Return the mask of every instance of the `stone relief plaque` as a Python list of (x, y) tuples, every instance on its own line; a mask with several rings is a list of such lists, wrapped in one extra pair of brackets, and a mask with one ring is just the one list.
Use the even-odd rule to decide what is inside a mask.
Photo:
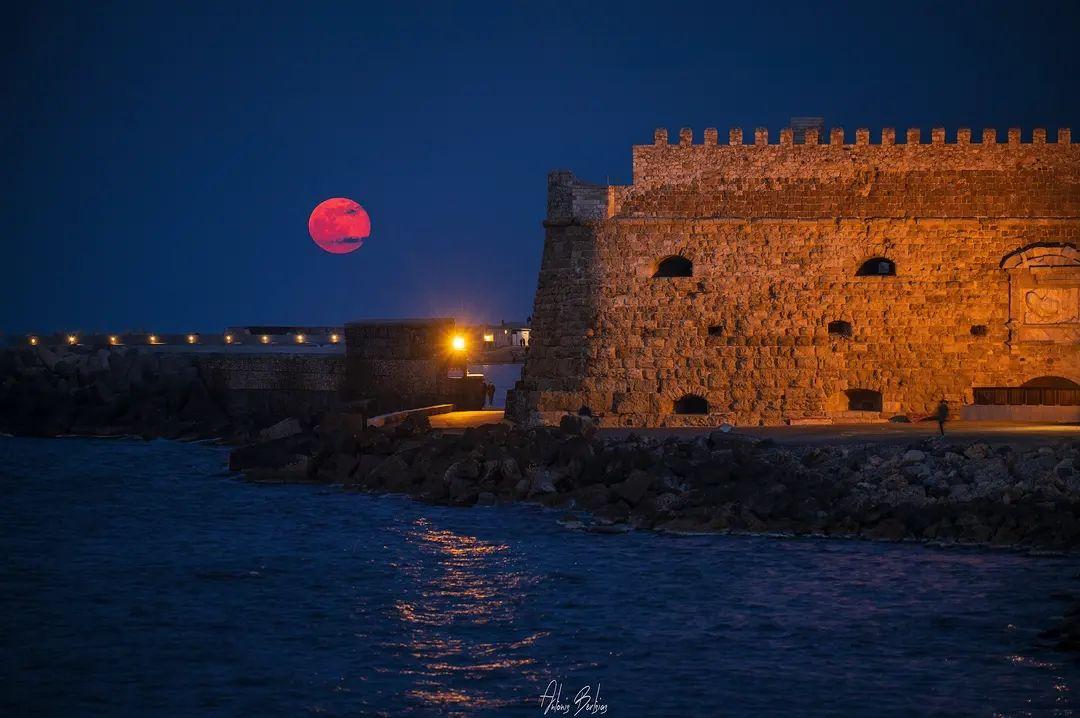
[(1075, 250), (1064, 248), (1049, 250), (1037, 248), (1016, 256), (1002, 267), (1008, 272), (1010, 289), (1009, 307), (1011, 336), (1013, 342), (1080, 344), (1080, 253)]
[(1080, 321), (1080, 314), (1077, 309), (1080, 304), (1080, 287), (1068, 287), (1064, 288), (1039, 288), (1026, 290), (1024, 296), (1024, 323), (1037, 325), (1073, 323)]

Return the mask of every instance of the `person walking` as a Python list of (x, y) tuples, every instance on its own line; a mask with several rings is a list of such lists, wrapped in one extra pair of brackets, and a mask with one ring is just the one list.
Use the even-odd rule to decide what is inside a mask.
[(949, 410), (948, 403), (943, 396), (938, 405), (935, 416), (937, 422), (939, 426), (939, 431), (941, 436), (944, 436), (944, 425), (948, 418)]

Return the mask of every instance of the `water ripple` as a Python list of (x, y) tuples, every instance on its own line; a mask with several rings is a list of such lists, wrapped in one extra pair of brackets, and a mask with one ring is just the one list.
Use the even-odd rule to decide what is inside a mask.
[(0, 715), (163, 716), (541, 715), (538, 698), (552, 679), (562, 681), (564, 702), (588, 684), (610, 705), (609, 715), (1073, 715), (1078, 664), (1039, 646), (1035, 636), (1063, 608), (1049, 594), (1076, 590), (1076, 559), (843, 541), (637, 534), (601, 538), (559, 528), (554, 515), (531, 506), (465, 510), (425, 506), (397, 497), (357, 495), (308, 486), (252, 486), (223, 475), (224, 450), (159, 442), (2, 439), (0, 526), (0, 672)]

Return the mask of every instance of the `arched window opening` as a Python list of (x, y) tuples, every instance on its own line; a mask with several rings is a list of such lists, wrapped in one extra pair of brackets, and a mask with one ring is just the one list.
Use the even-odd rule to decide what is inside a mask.
[(863, 389), (850, 389), (845, 391), (848, 401), (848, 411), (863, 411), (878, 412), (882, 411), (882, 394), (878, 391)]
[(986, 325), (972, 325), (970, 328), (970, 335), (977, 337), (983, 337), (988, 335), (988, 329)]
[(848, 321), (841, 320), (830, 321), (828, 325), (828, 334), (847, 338), (851, 338), (853, 335), (853, 330), (852, 326)]
[(693, 266), (692, 262), (684, 257), (677, 255), (672, 255), (661, 260), (657, 265), (653, 275), (654, 278), (687, 277), (691, 277), (693, 272)]
[(707, 414), (709, 409), (707, 400), (698, 395), (686, 394), (674, 403), (674, 413), (679, 414)]
[(867, 260), (861, 265), (855, 276), (896, 276), (896, 266), (894, 262), (884, 257), (876, 257)]
[(1041, 388), (1064, 389), (1080, 389), (1080, 384), (1066, 378), (1057, 376), (1040, 376), (1023, 383), (1020, 387), (1027, 388)]

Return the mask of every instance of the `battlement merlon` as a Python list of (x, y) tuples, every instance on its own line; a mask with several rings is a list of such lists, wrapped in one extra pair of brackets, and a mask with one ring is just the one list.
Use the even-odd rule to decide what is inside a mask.
[[(668, 129), (660, 128), (655, 131), (653, 144), (633, 146), (633, 182), (635, 186), (685, 181), (715, 173), (776, 178), (829, 176), (873, 168), (879, 171), (904, 173), (945, 169), (1001, 172), (1035, 167), (1050, 170), (1066, 168), (1074, 172), (1080, 156), (1080, 144), (1072, 144), (1069, 128), (1058, 128), (1055, 142), (1048, 142), (1046, 129), (1037, 128), (1026, 134), (1018, 128), (1010, 128), (1003, 143), (994, 128), (982, 129), (979, 142), (972, 142), (972, 131), (966, 127), (951, 133), (940, 127), (931, 130), (929, 138), (917, 128), (908, 129), (902, 135), (906, 142), (897, 143), (897, 131), (887, 127), (874, 134), (867, 128), (857, 128), (853, 134), (836, 127), (820, 133), (814, 129), (806, 130), (799, 141), (794, 141), (792, 128), (785, 128), (771, 137), (768, 128), (756, 128), (750, 133), (734, 127), (728, 132), (728, 143), (719, 143), (717, 129), (707, 128), (699, 145), (691, 128), (681, 128), (676, 143), (670, 143)], [(752, 144), (744, 144), (744, 136), (753, 136)]]

